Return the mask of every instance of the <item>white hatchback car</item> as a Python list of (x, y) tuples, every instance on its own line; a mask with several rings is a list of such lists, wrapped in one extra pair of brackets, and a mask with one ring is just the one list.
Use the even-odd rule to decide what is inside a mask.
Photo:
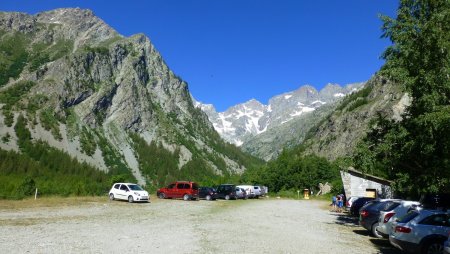
[(134, 202), (148, 202), (150, 199), (148, 192), (138, 185), (133, 183), (115, 183), (109, 192), (109, 196), (110, 200), (120, 199), (123, 200), (129, 200), (127, 201), (131, 203)]
[(400, 218), (407, 214), (411, 209), (420, 205), (420, 202), (414, 201), (408, 201), (402, 200), (399, 205), (394, 208), (393, 210), (385, 211), (381, 211), (380, 213), (377, 230), (383, 237), (388, 238), (391, 233), (393, 229), (392, 226), (395, 221)]

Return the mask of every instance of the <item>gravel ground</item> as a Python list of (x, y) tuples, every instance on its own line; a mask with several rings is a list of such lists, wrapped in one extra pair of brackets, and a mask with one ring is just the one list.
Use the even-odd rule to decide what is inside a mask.
[(354, 224), (355, 221), (345, 216), (329, 212), (324, 201), (307, 201), (272, 199), (225, 201), (203, 201), (157, 200), (153, 199), (151, 203), (134, 204), (118, 201), (103, 200), (85, 202), (75, 205), (56, 205), (40, 207), (31, 207), (12, 208), (0, 205), (0, 253), (170, 253), (346, 253), (397, 253), (386, 241), (372, 238), (360, 227)]

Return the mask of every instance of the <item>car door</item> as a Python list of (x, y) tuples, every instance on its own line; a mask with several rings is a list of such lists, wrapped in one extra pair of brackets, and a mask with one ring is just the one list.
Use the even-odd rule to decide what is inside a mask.
[(181, 198), (183, 196), (185, 188), (185, 183), (178, 183), (176, 186), (176, 198)]
[[(438, 214), (432, 215), (426, 218), (419, 223), (420, 228), (420, 232), (424, 234), (433, 235), (438, 235), (447, 236), (450, 230), (450, 225), (448, 225), (449, 221), (450, 220), (449, 215), (445, 214), (441, 213), (443, 214)], [(419, 236), (423, 238), (423, 235)], [(417, 240), (420, 241), (420, 239)]]
[(128, 191), (129, 191), (127, 186), (125, 184), (121, 184), (121, 185), (118, 191), (118, 198), (120, 199), (124, 199), (126, 200), (128, 196)]
[(219, 198), (223, 198), (224, 196), (224, 188), (222, 185), (218, 187), (216, 191), (217, 193), (217, 197)]
[(176, 197), (176, 185), (177, 184), (173, 183), (167, 186), (167, 190), (165, 194), (167, 198), (172, 198)]

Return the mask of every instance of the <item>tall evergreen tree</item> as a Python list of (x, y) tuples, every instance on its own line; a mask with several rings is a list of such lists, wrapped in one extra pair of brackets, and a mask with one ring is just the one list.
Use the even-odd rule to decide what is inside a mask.
[(386, 61), (381, 73), (397, 83), (402, 84), (412, 100), (401, 122), (388, 122), (384, 119), (378, 120), (378, 128), (374, 128), (368, 135), (359, 153), (355, 158), (358, 163), (362, 159), (373, 158), (372, 166), (388, 168), (388, 173), (396, 182), (398, 188), (412, 194), (427, 192), (450, 191), (450, 0), (401, 0), (398, 10), (396, 20), (382, 15), (384, 36), (392, 41), (392, 45), (382, 54)]

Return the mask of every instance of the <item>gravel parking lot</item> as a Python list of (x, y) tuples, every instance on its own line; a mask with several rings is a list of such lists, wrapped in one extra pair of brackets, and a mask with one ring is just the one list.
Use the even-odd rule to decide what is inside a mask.
[(354, 224), (354, 220), (341, 215), (329, 212), (326, 202), (314, 201), (271, 199), (227, 201), (200, 201), (162, 200), (152, 199), (151, 203), (135, 204), (118, 201), (108, 201), (106, 197), (83, 201), (55, 203), (48, 205), (36, 205), (32, 203), (41, 201), (27, 201), (30, 205), (22, 205), (8, 201), (0, 201), (0, 227), (2, 234), (0, 241), (0, 252), (6, 253), (192, 253), (398, 253), (384, 241), (372, 238), (360, 227)]

